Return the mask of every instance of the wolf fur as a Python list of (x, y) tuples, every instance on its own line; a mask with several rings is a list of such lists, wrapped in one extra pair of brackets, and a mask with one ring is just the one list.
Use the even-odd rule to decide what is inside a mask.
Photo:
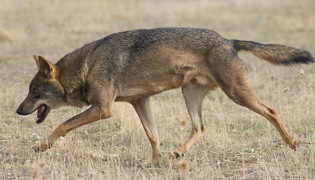
[(242, 60), (237, 56), (238, 51), (249, 51), (259, 58), (264, 59), (271, 63), (282, 65), (307, 64), (315, 61), (309, 52), (277, 44), (261, 44), (250, 41), (230, 40), (222, 37), (214, 31), (206, 29), (188, 28), (159, 28), (136, 30), (116, 33), (88, 44), (64, 56), (55, 65), (40, 56), (34, 56), (38, 67), (38, 72), (31, 82), (28, 95), (17, 110), (18, 114), (27, 115), (37, 110), (38, 116), (37, 122), (41, 123), (52, 109), (63, 105), (80, 106), (91, 106), (87, 110), (63, 123), (44, 141), (35, 147), (35, 151), (44, 151), (52, 146), (60, 136), (64, 136), (70, 131), (83, 125), (91, 123), (101, 119), (112, 117), (112, 104), (116, 101), (122, 101), (131, 103), (139, 116), (152, 147), (153, 155), (152, 160), (148, 163), (158, 165), (160, 158), (160, 144), (150, 108), (150, 96), (154, 95), (167, 90), (182, 87), (182, 91), (188, 111), (192, 121), (192, 131), (190, 137), (183, 145), (171, 152), (174, 157), (182, 156), (194, 144), (199, 140), (206, 130), (201, 114), (202, 99), (209, 91), (219, 87), (225, 92), (228, 97), (238, 104), (246, 107), (264, 117), (274, 125), (285, 142), (293, 149), (297, 148), (296, 142), (287, 131), (279, 118), (275, 109), (269, 107), (259, 100), (250, 86), (248, 74)]

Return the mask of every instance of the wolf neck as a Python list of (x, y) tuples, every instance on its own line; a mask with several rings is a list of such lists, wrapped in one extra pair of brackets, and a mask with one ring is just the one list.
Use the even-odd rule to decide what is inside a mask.
[(86, 79), (88, 72), (89, 67), (87, 65), (86, 61), (86, 57), (82, 56), (81, 55), (74, 52), (72, 53), (67, 55), (59, 61), (55, 66), (59, 67), (60, 72), (59, 76), (60, 82), (62, 85), (64, 89), (65, 94), (64, 99), (66, 103), (72, 106), (82, 107), (88, 105), (86, 94), (87, 89), (86, 88)]

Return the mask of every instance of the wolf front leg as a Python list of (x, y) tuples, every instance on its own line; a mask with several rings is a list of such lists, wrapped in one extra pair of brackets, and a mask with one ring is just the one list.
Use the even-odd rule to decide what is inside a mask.
[(90, 108), (74, 117), (59, 125), (49, 137), (33, 148), (36, 152), (48, 150), (60, 136), (64, 136), (70, 131), (86, 124), (88, 124), (96, 121), (101, 119), (105, 119), (111, 117), (112, 115), (112, 110), (111, 105), (108, 107), (109, 106), (93, 105)]
[(156, 166), (159, 164), (160, 158), (160, 145), (158, 137), (158, 135), (153, 119), (150, 106), (150, 98), (144, 98), (137, 101), (132, 103), (132, 104), (136, 111), (141, 121), (148, 138), (151, 144), (153, 156), (151, 161), (145, 163), (144, 165), (149, 166), (151, 165)]

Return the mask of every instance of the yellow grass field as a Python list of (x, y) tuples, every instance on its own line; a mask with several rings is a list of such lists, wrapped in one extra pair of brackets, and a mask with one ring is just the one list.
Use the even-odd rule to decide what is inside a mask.
[(292, 150), (284, 144), (274, 126), (265, 119), (247, 109), (233, 103), (220, 89), (210, 92), (205, 98), (203, 104), (203, 117), (208, 130), (200, 141), (181, 159), (169, 159), (169, 152), (176, 148), (190, 136), (191, 124), (180, 89), (168, 91), (153, 97), (152, 107), (162, 146), (162, 160), (159, 167), (143, 167), (142, 163), (151, 158), (151, 147), (140, 122), (132, 106), (126, 103), (115, 103), (113, 117), (84, 126), (69, 133), (66, 137), (59, 139), (51, 149), (42, 153), (34, 153), (31, 148), (48, 136), (61, 123), (84, 110), (79, 108), (65, 107), (52, 111), (42, 124), (35, 124), (36, 113), (25, 117), (19, 116), (14, 112), (19, 104), (27, 95), (29, 83), (37, 70), (33, 55), (40, 55), (55, 63), (65, 54), (90, 42), (116, 32), (133, 29), (161, 27), (196, 27), (212, 29), (227, 38), (252, 40), (263, 43), (274, 43), (283, 44), (306, 50), (315, 55), (315, 0), (241, 0), (237, 1), (227, 0), (103, 0), (0, 0), (0, 179), (159, 179), (315, 179), (315, 64), (290, 67), (274, 66), (247, 53), (239, 54), (247, 65), (251, 79), (251, 83), (261, 100), (278, 111), (280, 117), (288, 130), (300, 144), (297, 151)]

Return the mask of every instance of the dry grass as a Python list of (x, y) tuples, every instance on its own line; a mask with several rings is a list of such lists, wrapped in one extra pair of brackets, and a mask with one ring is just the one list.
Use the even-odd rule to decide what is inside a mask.
[(278, 0), (204, 1), (177, 1), (111, 0), (107, 1), (61, 0), (40, 1), (32, 0), (2, 0), (0, 7), (0, 96), (1, 103), (0, 114), (0, 179), (29, 179), (33, 178), (46, 179), (175, 179), (179, 178), (198, 179), (313, 179), (315, 175), (315, 116), (314, 65), (290, 67), (290, 68), (273, 66), (246, 54), (241, 55), (248, 66), (252, 83), (259, 97), (267, 104), (277, 109), (282, 120), (291, 134), (301, 143), (298, 151), (294, 152), (282, 143), (280, 136), (273, 126), (263, 118), (233, 103), (219, 90), (209, 93), (203, 104), (203, 116), (208, 129), (201, 141), (190, 150), (183, 161), (168, 159), (168, 153), (187, 139), (191, 128), (189, 119), (180, 90), (173, 90), (154, 97), (152, 106), (162, 144), (162, 162), (159, 168), (143, 168), (140, 163), (151, 158), (151, 149), (140, 122), (131, 106), (124, 103), (115, 104), (114, 117), (77, 129), (58, 141), (50, 151), (37, 154), (32, 151), (31, 147), (49, 135), (57, 125), (83, 110), (69, 107), (53, 111), (44, 123), (39, 125), (35, 123), (35, 114), (25, 117), (17, 116), (14, 111), (27, 93), (29, 83), (36, 70), (32, 54), (41, 55), (55, 62), (65, 54), (86, 43), (114, 32), (130, 29), (172, 26), (184, 26), (210, 28), (215, 30), (225, 37), (229, 38), (253, 40), (268, 43), (281, 43), (305, 49), (315, 54), (315, 4), (313, 0)]

